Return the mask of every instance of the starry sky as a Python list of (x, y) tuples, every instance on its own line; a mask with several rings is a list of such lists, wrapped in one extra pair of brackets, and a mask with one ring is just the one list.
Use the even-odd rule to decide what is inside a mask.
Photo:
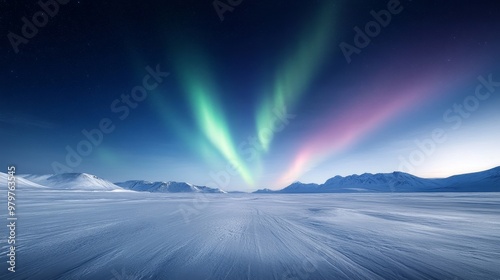
[(156, 181), (182, 181), (226, 189), (247, 191), (263, 188), (279, 189), (295, 181), (320, 183), (336, 175), (401, 171), (424, 177), (438, 177), (483, 170), (500, 165), (500, 22), (498, 1), (413, 1), (409, 0), (367, 1), (356, 0), (268, 1), (229, 0), (211, 1), (108, 1), (42, 0), (43, 6), (37, 1), (2, 1), (0, 16), (2, 35), (0, 63), (0, 166), (16, 165), (19, 173), (88, 172), (115, 182), (136, 179)]

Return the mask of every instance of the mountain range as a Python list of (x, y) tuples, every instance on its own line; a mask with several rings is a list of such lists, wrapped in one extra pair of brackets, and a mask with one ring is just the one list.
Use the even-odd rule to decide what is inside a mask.
[[(340, 176), (332, 177), (322, 184), (295, 182), (281, 190), (261, 189), (253, 193), (350, 193), (393, 192), (500, 192), (500, 166), (489, 170), (473, 173), (452, 176), (447, 178), (438, 178), (434, 179), (424, 178), (401, 172), (353, 175), (344, 177)], [(73, 190), (100, 191), (138, 191), (172, 193), (228, 193), (218, 188), (212, 188), (204, 186), (199, 186), (183, 182), (153, 182), (141, 180), (136, 180), (114, 183), (91, 174), (83, 173), (65, 173), (53, 175), (36, 175), (30, 174), (16, 175), (16, 182), (21, 188), (38, 189)], [(7, 182), (7, 174), (0, 172), (0, 181)]]
[(452, 176), (447, 178), (430, 179), (422, 178), (402, 172), (372, 174), (368, 173), (343, 177), (339, 176), (332, 177), (322, 184), (307, 183), (295, 182), (288, 186), (280, 190), (275, 191), (268, 189), (261, 189), (254, 193), (331, 193), (364, 192), (491, 192), (500, 191), (500, 166), (489, 170), (473, 173)]
[[(98, 191), (122, 191), (126, 190), (135, 191), (160, 192), (169, 193), (226, 193), (222, 190), (217, 188), (211, 188), (203, 186), (198, 186), (182, 182), (153, 182), (138, 180), (115, 183), (111, 182), (88, 173), (65, 173), (53, 175), (54, 174), (45, 175), (23, 174), (15, 176), (17, 185), (23, 188), (39, 188), (59, 190), (75, 190)], [(7, 181), (7, 174), (0, 172), (0, 180)]]
[(214, 193), (227, 193), (219, 188), (211, 188), (204, 186), (198, 186), (183, 182), (175, 182), (171, 181), (167, 182), (152, 182), (140, 180), (134, 180), (130, 181), (122, 182), (115, 184), (123, 188), (136, 191), (161, 192), (179, 193), (182, 192), (191, 192)]
[(53, 189), (76, 190), (84, 190), (105, 191), (120, 190), (120, 187), (106, 180), (100, 178), (94, 175), (89, 174), (85, 173), (61, 173), (63, 174), (49, 175), (37, 175), (29, 174), (17, 175), (15, 179), (21, 178), (25, 180), (30, 181), (39, 185)]

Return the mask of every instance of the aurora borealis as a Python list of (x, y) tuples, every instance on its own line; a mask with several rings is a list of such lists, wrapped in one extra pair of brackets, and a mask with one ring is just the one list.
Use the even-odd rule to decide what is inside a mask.
[(264, 137), (262, 131), (264, 131), (273, 118), (273, 109), (289, 106), (293, 106), (305, 92), (312, 80), (316, 75), (330, 48), (331, 38), (335, 32), (334, 21), (335, 15), (333, 11), (334, 8), (332, 3), (327, 1), (318, 13), (314, 18), (315, 22), (306, 28), (298, 44), (283, 64), (283, 66), (278, 69), (270, 94), (264, 94), (264, 100), (258, 109), (256, 119), (258, 136), (263, 149), (267, 151), (271, 143), (273, 136)]
[[(0, 89), (3, 101), (0, 105), (1, 160), (4, 165), (15, 163), (23, 173), (53, 173), (53, 161), (64, 164), (68, 146), (75, 151), (84, 137), (80, 131), (98, 128), (101, 119), (109, 118), (116, 127), (70, 170), (95, 174), (118, 181), (134, 179), (182, 181), (230, 190), (279, 189), (296, 180), (321, 183), (332, 176), (396, 171), (414, 162), (408, 172), (424, 177), (438, 177), (481, 170), (500, 165), (500, 89), (497, 85), (500, 80), (500, 23), (496, 1), (399, 1), (402, 8), (359, 53), (353, 54), (349, 64), (339, 44), (356, 42), (355, 27), (363, 28), (374, 19), (371, 12), (387, 9), (389, 1), (313, 1), (306, 3), (284, 1), (258, 2), (244, 0), (221, 20), (211, 2), (189, 1), (151, 1), (147, 5), (130, 1), (110, 1), (103, 3), (72, 2), (61, 8), (58, 15), (16, 54), (5, 38)], [(147, 66), (171, 73), (122, 119), (110, 109), (110, 104), (143, 83)], [(22, 26), (21, 16), (34, 14), (39, 8), (34, 4), (9, 3), (16, 12), (4, 16), (7, 30), (18, 33)], [(446, 142), (427, 144), (436, 128), (446, 132)], [(483, 95), (475, 94), (480, 84)]]

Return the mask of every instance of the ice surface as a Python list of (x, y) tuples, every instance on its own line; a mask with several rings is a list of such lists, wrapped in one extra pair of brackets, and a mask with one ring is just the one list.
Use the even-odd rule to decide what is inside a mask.
[[(173, 194), (138, 192), (102, 192), (32, 189), (18, 190), (17, 264), (15, 273), (8, 272), (6, 261), (6, 230), (1, 231), (1, 262), (0, 279), (263, 279), (500, 279), (500, 193), (354, 194)], [(1, 211), (0, 219), (6, 221), (5, 211)], [(5, 210), (6, 202), (2, 199), (0, 206)]]

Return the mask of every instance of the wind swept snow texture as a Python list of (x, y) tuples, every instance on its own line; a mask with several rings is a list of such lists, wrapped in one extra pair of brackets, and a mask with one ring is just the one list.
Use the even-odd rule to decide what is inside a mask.
[(122, 182), (115, 184), (125, 189), (128, 189), (136, 191), (161, 192), (177, 193), (188, 192), (216, 193), (227, 193), (219, 188), (211, 188), (203, 186), (196, 186), (188, 183), (182, 182), (175, 182), (171, 181), (167, 182), (152, 182), (140, 180), (134, 180), (130, 181)]
[[(40, 191), (19, 192), (16, 273), (7, 272), (7, 244), (2, 241), (0, 279), (243, 279), (482, 279), (500, 279), (500, 193), (308, 194), (209, 194), (172, 194), (141, 192), (78, 192), (61, 190), (56, 197), (52, 191)], [(6, 231), (2, 230), (1, 240), (7, 240)], [(4, 210), (0, 218), (5, 220)]]
[(85, 173), (62, 173), (64, 174), (48, 175), (16, 175), (19, 177), (53, 189), (83, 190), (100, 191), (100, 190), (105, 191), (118, 190), (122, 188), (106, 180), (100, 178), (94, 175), (89, 174)]

